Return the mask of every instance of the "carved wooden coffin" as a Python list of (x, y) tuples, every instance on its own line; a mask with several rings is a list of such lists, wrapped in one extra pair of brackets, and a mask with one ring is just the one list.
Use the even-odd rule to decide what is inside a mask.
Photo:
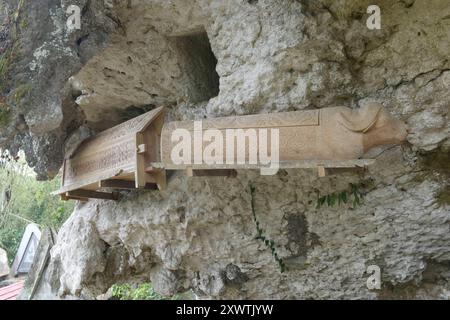
[[(276, 151), (278, 155), (270, 160), (277, 161), (280, 168), (318, 166), (349, 167), (351, 161), (356, 162), (367, 150), (380, 145), (402, 143), (406, 137), (406, 127), (404, 123), (392, 117), (381, 104), (371, 103), (357, 110), (340, 107), (282, 113), (251, 115), (193, 121), (172, 122), (164, 125), (161, 138), (162, 152), (162, 162), (167, 169), (180, 169), (189, 165), (196, 169), (221, 168), (255, 168), (267, 165), (260, 160)], [(218, 139), (223, 139), (212, 152), (211, 144)], [(245, 137), (245, 143), (237, 144), (238, 136)], [(234, 145), (233, 154), (227, 152), (230, 145)], [(189, 144), (183, 142), (192, 136), (189, 152)], [(273, 143), (273, 139), (278, 139), (278, 147)], [(237, 160), (241, 153), (241, 162)], [(235, 129), (242, 129), (239, 133)], [(215, 133), (210, 130), (221, 131)], [(185, 153), (190, 155), (184, 158)]]
[(60, 190), (54, 193), (61, 195), (65, 199), (77, 199), (81, 200), (89, 198), (116, 199), (116, 194), (104, 192), (105, 188), (123, 189), (136, 188), (152, 188), (156, 186), (161, 189), (165, 187), (165, 173), (161, 170), (145, 171), (154, 162), (160, 160), (160, 134), (164, 119), (164, 109), (161, 107), (109, 129), (83, 142), (73, 154), (71, 158), (65, 159), (62, 170), (62, 186)]

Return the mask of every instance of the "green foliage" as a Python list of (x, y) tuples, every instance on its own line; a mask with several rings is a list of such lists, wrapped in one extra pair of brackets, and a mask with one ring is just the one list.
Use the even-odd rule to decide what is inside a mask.
[(322, 196), (318, 198), (316, 208), (319, 209), (324, 206), (332, 207), (337, 206), (349, 205), (353, 208), (362, 205), (364, 194), (361, 192), (359, 187), (351, 183), (349, 189), (337, 193), (333, 193), (326, 195)]
[(31, 169), (23, 162), (11, 160), (0, 162), (0, 246), (7, 251), (9, 260), (12, 260), (15, 255), (26, 225), (32, 222), (38, 224), (42, 229), (46, 227), (51, 227), (58, 230), (73, 210), (74, 204), (71, 202), (63, 202), (57, 197), (49, 194), (60, 187), (58, 177), (51, 181), (41, 182), (36, 181), (35, 176)]
[(18, 24), (19, 18), (21, 15), (25, 0), (19, 0), (18, 5), (15, 11), (13, 11), (9, 17), (10, 20), (9, 25), (11, 29), (10, 36), (9, 35), (12, 44), (8, 46), (0, 56), (0, 92), (5, 91), (8, 86), (8, 79), (9, 75), (13, 68), (15, 61), (17, 61), (20, 54), (21, 48), (19, 33), (18, 26), (23, 27), (24, 30), (28, 25), (26, 19), (21, 21), (19, 25)]
[(273, 240), (269, 238), (265, 235), (265, 230), (261, 228), (261, 223), (258, 221), (255, 208), (255, 198), (254, 200), (256, 189), (254, 186), (250, 185), (251, 203), (251, 207), (252, 211), (253, 219), (255, 223), (257, 231), (257, 235), (256, 239), (262, 241), (266, 247), (270, 249), (273, 257), (279, 266), (281, 274), (288, 270), (284, 262), (280, 257), (276, 249), (277, 246)]
[(21, 13), (21, 10), (24, 4), (25, 0), (19, 0), (18, 3), (18, 5), (16, 10), (13, 15), (14, 19), (14, 21), (17, 21)]
[(0, 101), (0, 127), (4, 127), (5, 126), (9, 123), (10, 117), (10, 108), (5, 103), (1, 103)]
[(29, 23), (27, 19), (25, 19), (25, 18), (21, 20), (20, 23), (20, 28), (24, 30), (28, 28)]
[(14, 99), (16, 106), (20, 106), (22, 101), (25, 97), (30, 91), (31, 90), (31, 86), (28, 84), (24, 85), (21, 85), (15, 89), (14, 94)]
[(0, 229), (0, 247), (6, 250), (8, 256), (9, 264), (11, 265), (15, 257), (17, 251), (20, 244), (21, 239), (25, 230), (25, 225), (13, 225), (8, 228), (4, 228)]
[(437, 199), (437, 203), (438, 203), (440, 207), (445, 207), (450, 206), (450, 185), (447, 185), (442, 188), (438, 194)]
[(0, 92), (5, 90), (7, 86), (9, 74), (13, 67), (14, 63), (17, 59), (20, 52), (20, 45), (19, 41), (15, 41), (14, 44), (7, 48), (0, 56)]
[(137, 286), (133, 286), (129, 284), (117, 284), (113, 285), (112, 290), (112, 294), (113, 298), (121, 300), (173, 300), (192, 299), (189, 293), (181, 294), (176, 295), (172, 297), (165, 297), (155, 292), (151, 284), (149, 283), (144, 283)]

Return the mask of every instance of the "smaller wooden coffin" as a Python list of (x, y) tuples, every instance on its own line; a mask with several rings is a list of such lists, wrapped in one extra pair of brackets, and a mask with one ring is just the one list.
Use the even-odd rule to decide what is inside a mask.
[(54, 193), (61, 195), (64, 200), (85, 200), (91, 198), (95, 198), (113, 200), (117, 200), (117, 194), (109, 190), (114, 189), (152, 189), (156, 188), (163, 189), (166, 183), (166, 176), (163, 169), (148, 171), (147, 169), (154, 162), (160, 160), (160, 136), (165, 114), (164, 108), (161, 107), (109, 129), (83, 142), (74, 153), (72, 157), (64, 160), (62, 175), (62, 188)]

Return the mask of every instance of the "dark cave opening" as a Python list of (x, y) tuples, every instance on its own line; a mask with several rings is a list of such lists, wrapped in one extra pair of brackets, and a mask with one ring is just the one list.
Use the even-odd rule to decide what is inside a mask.
[(172, 37), (168, 38), (181, 54), (183, 61), (182, 67), (183, 71), (189, 80), (188, 96), (191, 102), (195, 103), (209, 100), (219, 94), (219, 87), (220, 79), (216, 69), (217, 63), (217, 59), (212, 50), (211, 44), (205, 30), (197, 33)]

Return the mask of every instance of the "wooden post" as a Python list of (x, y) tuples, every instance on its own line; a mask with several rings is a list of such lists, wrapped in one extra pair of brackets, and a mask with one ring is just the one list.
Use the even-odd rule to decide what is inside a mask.
[(326, 176), (326, 170), (324, 166), (318, 166), (318, 176), (321, 178)]
[(193, 177), (194, 175), (194, 173), (192, 167), (187, 167), (185, 171), (186, 176), (189, 177)]
[(140, 150), (139, 146), (143, 145), (145, 143), (143, 134), (139, 132), (137, 133), (136, 134), (136, 162), (135, 183), (135, 187), (138, 188), (144, 188), (147, 182), (145, 168), (145, 152), (140, 152)]

